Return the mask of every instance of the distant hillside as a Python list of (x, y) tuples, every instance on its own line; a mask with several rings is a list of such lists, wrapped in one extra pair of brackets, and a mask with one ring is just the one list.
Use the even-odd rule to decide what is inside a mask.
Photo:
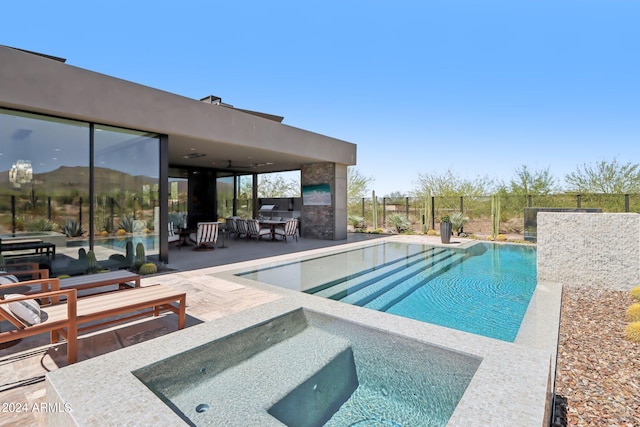
[[(61, 191), (76, 190), (82, 192), (86, 192), (89, 178), (89, 167), (77, 166), (72, 167), (62, 166), (59, 168), (49, 172), (34, 174), (33, 179), (36, 186), (37, 190), (49, 189), (56, 193)], [(102, 189), (107, 188), (111, 189), (116, 188), (141, 188), (142, 185), (149, 184), (157, 184), (159, 179), (138, 175), (132, 175), (111, 169), (96, 167), (94, 179), (97, 187)], [(9, 182), (9, 171), (4, 171), (0, 173), (0, 189), (5, 190), (13, 189), (13, 184)]]

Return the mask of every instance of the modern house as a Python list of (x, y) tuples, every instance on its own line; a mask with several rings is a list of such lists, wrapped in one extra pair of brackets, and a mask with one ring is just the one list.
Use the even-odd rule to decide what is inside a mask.
[[(282, 117), (233, 107), (212, 96), (196, 100), (66, 64), (64, 59), (0, 45), (0, 236), (47, 228), (47, 222), (63, 223), (71, 231), (81, 232), (92, 248), (96, 239), (114, 235), (124, 220), (157, 236), (159, 259), (168, 262), (167, 226), (170, 215), (184, 214), (190, 228), (202, 220), (215, 220), (233, 215), (254, 217), (258, 214), (257, 185), (259, 174), (300, 170), (302, 200), (296, 201), (303, 237), (336, 240), (346, 239), (347, 195), (347, 166), (356, 164), (356, 145), (347, 142), (283, 124)], [(279, 209), (291, 212), (294, 201)]]

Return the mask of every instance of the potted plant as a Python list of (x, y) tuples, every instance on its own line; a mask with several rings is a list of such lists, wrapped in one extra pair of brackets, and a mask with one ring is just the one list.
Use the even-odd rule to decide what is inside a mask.
[(441, 242), (446, 244), (450, 243), (450, 238), (452, 234), (452, 226), (449, 215), (443, 215), (440, 220), (440, 230)]

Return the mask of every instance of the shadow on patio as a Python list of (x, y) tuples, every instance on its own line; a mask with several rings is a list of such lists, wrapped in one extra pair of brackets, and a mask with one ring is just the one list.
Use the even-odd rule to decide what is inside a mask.
[[(187, 316), (185, 328), (218, 318), (279, 298), (273, 294), (221, 280), (212, 281), (211, 277), (197, 273), (198, 269), (269, 257), (378, 238), (385, 236), (350, 233), (347, 240), (335, 241), (304, 239), (283, 242), (227, 239), (222, 248), (222, 239), (218, 243), (218, 248), (210, 251), (194, 251), (193, 247), (171, 248), (167, 267), (173, 271), (149, 277), (143, 277), (142, 286), (161, 283), (187, 293)], [(66, 343), (49, 344), (49, 334), (45, 333), (0, 346), (0, 397), (2, 401), (24, 404), (27, 411), (10, 413), (0, 418), (0, 426), (8, 425), (37, 426), (46, 425), (46, 412), (33, 411), (33, 406), (47, 403), (44, 377), (46, 373), (66, 366)], [(175, 314), (165, 314), (154, 318), (145, 318), (132, 322), (100, 329), (81, 336), (79, 340), (79, 362), (166, 334), (177, 331), (177, 320)], [(9, 327), (3, 323), (0, 328)]]

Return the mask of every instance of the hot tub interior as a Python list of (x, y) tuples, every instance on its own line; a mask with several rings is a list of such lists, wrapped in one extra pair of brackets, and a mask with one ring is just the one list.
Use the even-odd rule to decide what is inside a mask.
[(132, 373), (190, 425), (229, 425), (241, 419), (248, 425), (329, 426), (360, 425), (406, 425), (445, 426), (482, 360), (481, 359), (306, 309), (298, 309), (137, 370)]

